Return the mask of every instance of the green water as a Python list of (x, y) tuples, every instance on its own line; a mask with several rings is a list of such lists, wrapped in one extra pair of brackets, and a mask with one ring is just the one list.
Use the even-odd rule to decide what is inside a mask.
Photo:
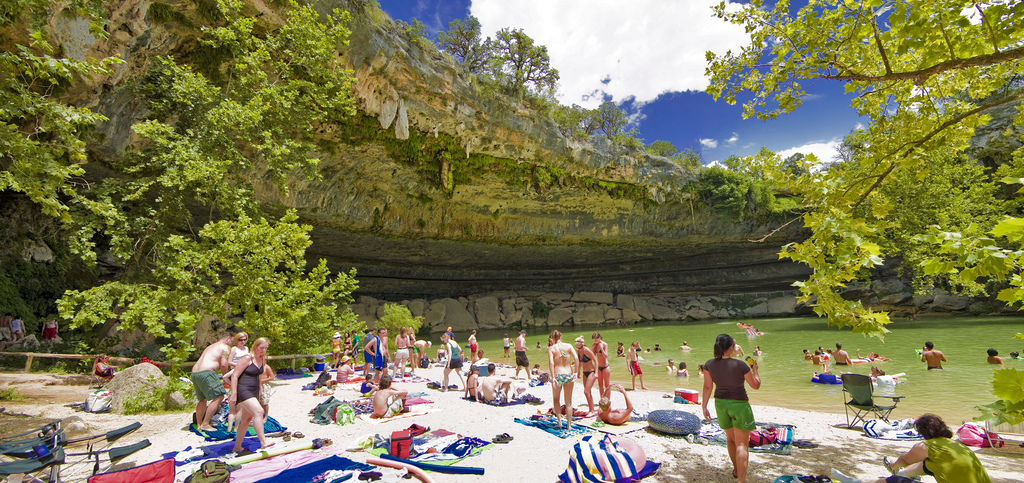
[[(1024, 370), (1024, 360), (1009, 360), (1009, 351), (1024, 352), (1024, 341), (1012, 338), (1017, 332), (1024, 332), (1024, 317), (987, 317), (925, 318), (914, 321), (900, 320), (894, 323), (884, 342), (827, 326), (821, 318), (749, 319), (764, 335), (750, 340), (734, 321), (693, 322), (598, 329), (614, 355), (617, 342), (629, 343), (635, 340), (652, 352), (643, 354), (644, 383), (649, 389), (670, 393), (677, 387), (700, 391), (703, 383), (696, 370), (697, 365), (711, 358), (714, 339), (720, 332), (733, 335), (749, 355), (758, 344), (763, 353), (759, 360), (762, 387), (749, 393), (752, 404), (838, 413), (843, 413), (843, 396), (840, 385), (823, 385), (810, 382), (813, 366), (803, 358), (802, 349), (831, 348), (839, 341), (853, 358), (858, 348), (863, 356), (874, 351), (892, 360), (875, 364), (888, 374), (906, 373), (894, 394), (905, 396), (892, 415), (900, 418), (917, 416), (925, 412), (937, 413), (952, 425), (979, 415), (974, 406), (992, 402), (991, 388), (992, 370), (997, 367), (986, 362), (987, 348), (996, 347), (1008, 366)], [(930, 340), (948, 359), (942, 371), (928, 371), (914, 351)], [(492, 361), (501, 362), (503, 332), (478, 333), (481, 347)], [(545, 347), (548, 333), (536, 330), (527, 335), (531, 364), (538, 363), (547, 372), (546, 352), (535, 348), (538, 341)], [(612, 380), (630, 388), (630, 378), (623, 358), (611, 357)], [(663, 364), (670, 359), (687, 363), (691, 378), (682, 378), (668, 375)], [(590, 345), (592, 330), (570, 330), (563, 331), (563, 341), (570, 342), (581, 334)], [(869, 374), (871, 365), (861, 364), (840, 368), (844, 371)], [(685, 340), (692, 349), (689, 353), (676, 349)], [(654, 343), (660, 344), (663, 350), (654, 353)], [(465, 335), (457, 334), (463, 344)]]

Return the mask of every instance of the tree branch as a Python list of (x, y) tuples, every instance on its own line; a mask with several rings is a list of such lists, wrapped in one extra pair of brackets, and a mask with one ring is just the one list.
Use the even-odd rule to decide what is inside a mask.
[(997, 64), (1018, 60), (1024, 57), (1024, 46), (1016, 48), (962, 59), (954, 59), (936, 64), (926, 68), (913, 71), (887, 73), (883, 75), (870, 75), (851, 73), (832, 75), (823, 75), (819, 77), (831, 80), (841, 80), (867, 82), (878, 82), (898, 80), (916, 80), (932, 76), (946, 71)]
[(873, 17), (871, 24), (873, 32), (873, 36), (878, 50), (881, 56), (885, 69), (886, 75), (892, 75), (892, 70), (888, 57), (883, 44), (880, 38), (880, 33), (878, 28), (877, 21)]
[(992, 42), (994, 51), (998, 53), (999, 51), (998, 45), (995, 36), (993, 29), (989, 21), (982, 8), (978, 4), (977, 2), (973, 2), (975, 7), (981, 17), (982, 21), (988, 30), (989, 35)]
[(764, 242), (770, 237), (784, 228), (790, 224), (797, 220), (802, 219), (806, 212), (804, 212), (775, 229), (770, 232), (759, 239), (748, 239), (749, 242), (760, 243)]

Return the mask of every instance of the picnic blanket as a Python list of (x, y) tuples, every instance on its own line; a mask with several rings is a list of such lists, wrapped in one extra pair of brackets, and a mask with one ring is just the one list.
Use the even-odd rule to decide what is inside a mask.
[(573, 424), (571, 429), (567, 429), (558, 427), (556, 422), (556, 418), (551, 415), (550, 419), (542, 416), (535, 416), (530, 419), (514, 418), (514, 421), (521, 424), (538, 428), (563, 439), (570, 437), (592, 433), (596, 430), (590, 427), (578, 424)]
[(923, 438), (916, 430), (913, 419), (903, 419), (891, 422), (874, 419), (864, 423), (863, 429), (867, 436), (878, 439), (889, 440), (922, 440)]
[[(227, 431), (227, 425), (222, 423), (214, 426), (215, 430), (209, 431), (199, 430), (195, 423), (189, 425), (189, 430), (198, 435), (203, 437), (205, 441), (221, 441), (234, 438), (236, 434), (234, 431), (230, 432)], [(287, 430), (287, 428), (281, 425), (277, 420), (270, 416), (264, 424), (264, 434), (274, 433)], [(245, 436), (255, 436), (255, 428), (249, 427)]]
[[(443, 429), (439, 429), (413, 437), (412, 446), (414, 454), (408, 458), (410, 461), (435, 465), (451, 466), (488, 449), (494, 448), (495, 444), (475, 438), (469, 438)], [(388, 448), (379, 445), (367, 451), (368, 453), (379, 456), (388, 453)], [(426, 452), (429, 447), (438, 451), (433, 453)], [(388, 440), (381, 440), (382, 444)]]
[[(727, 446), (727, 438), (725, 432), (719, 427), (717, 417), (709, 423), (702, 425), (695, 439), (695, 442), (705, 442), (712, 445)], [(749, 447), (749, 451), (755, 453), (759, 453), (789, 455), (792, 454), (792, 443), (788, 444), (782, 444), (777, 443), (765, 445)], [(768, 428), (788, 428), (792, 430), (795, 438), (795, 434), (796, 426), (773, 423), (755, 422), (756, 430), (764, 430)]]
[(372, 409), (370, 413), (362, 414), (358, 416), (359, 419), (373, 424), (380, 424), (395, 420), (418, 416), (427, 414), (431, 411), (433, 407), (429, 405), (422, 405), (409, 408), (409, 412), (405, 412), (386, 418), (371, 418)]
[(589, 425), (600, 432), (617, 436), (645, 429), (648, 426), (646, 422), (634, 421), (629, 421), (621, 425), (611, 425), (599, 420), (597, 420)]

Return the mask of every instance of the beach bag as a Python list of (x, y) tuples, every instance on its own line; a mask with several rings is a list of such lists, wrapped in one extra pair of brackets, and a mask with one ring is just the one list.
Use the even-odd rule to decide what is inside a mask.
[(982, 439), (981, 448), (987, 448), (991, 447), (1000, 448), (1004, 446), (1004, 441), (998, 434), (990, 432), (985, 432), (985, 435)]
[(792, 442), (793, 431), (791, 428), (779, 427), (769, 428), (768, 431), (774, 434), (776, 443), (785, 445), (786, 444), (791, 444)]
[(757, 447), (765, 445), (775, 444), (777, 439), (776, 434), (772, 431), (760, 430), (750, 431), (749, 447)]
[(222, 461), (215, 459), (204, 461), (197, 471), (185, 479), (184, 483), (229, 483), (230, 474), (226, 464)]
[(340, 425), (353, 424), (355, 423), (355, 417), (354, 408), (347, 404), (343, 404), (334, 408), (333, 418), (336, 424)]
[(320, 387), (325, 386), (330, 382), (331, 376), (329, 369), (325, 369), (324, 371), (320, 373), (315, 384), (316, 388)]
[(392, 432), (390, 442), (390, 449), (389, 454), (392, 456), (405, 459), (409, 458), (411, 449), (412, 437), (409, 431), (405, 430), (401, 430)]
[(638, 474), (640, 469), (615, 439), (608, 435), (586, 435), (570, 451), (568, 468), (559, 478), (562, 482), (577, 483), (607, 483), (623, 480), (627, 481)]
[(110, 412), (113, 394), (110, 390), (102, 389), (89, 394), (86, 401), (85, 407), (87, 412), (97, 413)]
[(420, 364), (419, 362), (420, 367), (425, 369), (429, 367), (430, 361), (428, 357), (424, 356), (420, 358)]
[(977, 426), (971, 423), (966, 423), (957, 430), (957, 435), (961, 443), (962, 443), (968, 446), (981, 447), (986, 443), (984, 436), (984, 430)]

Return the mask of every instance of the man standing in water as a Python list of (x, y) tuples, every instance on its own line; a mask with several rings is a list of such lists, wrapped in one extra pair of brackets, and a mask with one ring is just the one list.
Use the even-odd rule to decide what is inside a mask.
[(211, 419), (221, 407), (223, 399), (227, 392), (223, 386), (220, 376), (221, 372), (228, 367), (227, 355), (231, 348), (232, 335), (225, 332), (218, 341), (214, 342), (203, 351), (198, 360), (194, 365), (190, 377), (193, 384), (198, 402), (194, 416), (197, 428), (204, 431), (211, 431), (215, 429), (210, 424)]
[(938, 369), (941, 370), (942, 366), (941, 362), (947, 361), (942, 352), (934, 349), (934, 344), (930, 341), (926, 341), (922, 354), (921, 361), (926, 362), (928, 370)]
[(527, 378), (530, 377), (529, 361), (526, 355), (526, 349), (527, 349), (525, 340), (526, 332), (525, 330), (521, 330), (515, 341), (516, 372), (515, 377), (518, 380), (520, 369), (525, 369)]
[(837, 365), (850, 365), (851, 363), (848, 353), (842, 349), (842, 344), (837, 342), (836, 345), (836, 351), (832, 354), (835, 360), (834, 363)]

